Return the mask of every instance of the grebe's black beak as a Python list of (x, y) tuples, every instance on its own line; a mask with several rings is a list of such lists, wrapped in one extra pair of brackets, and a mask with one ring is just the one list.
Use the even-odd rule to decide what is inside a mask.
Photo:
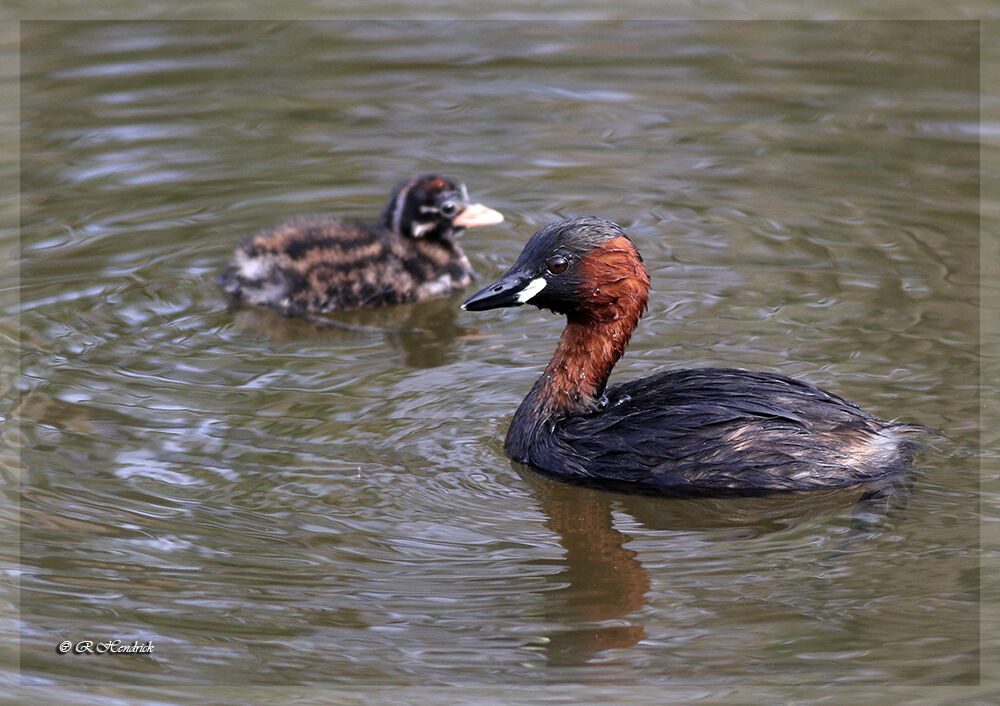
[(462, 309), (472, 311), (480, 311), (504, 307), (520, 306), (527, 303), (547, 285), (547, 280), (543, 277), (533, 277), (517, 268), (509, 271), (496, 281), (471, 297), (462, 305)]
[(499, 279), (469, 298), (462, 306), (462, 310), (481, 311), (497, 308), (519, 306), (526, 303), (545, 286), (545, 278), (539, 278), (533, 279), (529, 276), (522, 273), (509, 271)]

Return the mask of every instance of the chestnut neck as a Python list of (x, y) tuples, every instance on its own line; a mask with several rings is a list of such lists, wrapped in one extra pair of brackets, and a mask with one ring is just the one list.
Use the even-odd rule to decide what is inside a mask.
[(561, 337), (556, 352), (539, 381), (540, 385), (536, 392), (546, 416), (586, 413), (598, 408), (610, 374), (614, 366), (624, 353), (625, 347), (637, 322), (638, 318), (632, 323), (620, 320), (611, 324), (593, 325), (576, 321), (569, 321)]
[(597, 247), (581, 264), (580, 304), (567, 317), (568, 321), (552, 359), (530, 394), (536, 410), (547, 417), (587, 413), (599, 408), (612, 368), (622, 356), (633, 332), (648, 302), (649, 277), (632, 242), (620, 236)]

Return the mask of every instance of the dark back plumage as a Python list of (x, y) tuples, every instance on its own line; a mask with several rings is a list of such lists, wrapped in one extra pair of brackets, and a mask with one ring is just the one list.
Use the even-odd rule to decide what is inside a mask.
[(904, 471), (916, 446), (913, 438), (924, 429), (913, 425), (884, 422), (846, 400), (805, 383), (779, 375), (735, 369), (704, 368), (669, 371), (609, 387), (600, 407), (591, 413), (542, 420), (541, 415), (521, 413), (513, 420), (505, 446), (513, 458), (564, 478), (633, 484), (679, 495), (717, 495), (816, 489), (871, 481)]

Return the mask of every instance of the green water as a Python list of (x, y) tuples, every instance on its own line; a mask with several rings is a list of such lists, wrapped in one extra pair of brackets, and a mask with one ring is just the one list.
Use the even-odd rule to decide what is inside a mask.
[[(972, 23), (396, 22), (309, 23), (28, 23), (21, 34), (21, 207), (19, 304), (5, 310), (4, 335), (20, 344), (20, 373), (3, 395), (9, 420), (4, 516), (20, 512), (20, 680), (59, 702), (87, 684), (170, 688), (312, 684), (350, 694), (366, 688), (582, 685), (620, 701), (631, 687), (770, 685), (968, 685), (979, 681), (979, 29)], [(475, 198), (505, 213), (505, 224), (468, 232), (462, 244), (484, 282), (510, 265), (531, 233), (560, 216), (596, 214), (618, 221), (636, 240), (654, 280), (650, 307), (612, 381), (679, 366), (732, 365), (791, 374), (848, 397), (879, 416), (922, 423), (947, 435), (918, 459), (910, 496), (885, 512), (848, 493), (719, 501), (682, 501), (628, 496), (555, 484), (509, 462), (501, 447), (507, 423), (554, 348), (562, 321), (530, 308), (478, 314), (457, 309), (463, 297), (343, 317), (352, 323), (425, 332), (400, 336), (323, 331), (260, 311), (229, 312), (213, 280), (240, 238), (295, 214), (321, 211), (374, 219), (398, 178), (426, 170), (463, 180)], [(60, 655), (58, 643), (85, 639), (153, 642), (149, 655)]]

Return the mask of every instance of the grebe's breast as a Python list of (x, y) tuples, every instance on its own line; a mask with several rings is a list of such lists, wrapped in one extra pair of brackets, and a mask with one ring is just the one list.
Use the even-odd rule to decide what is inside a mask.
[(508, 438), (508, 449), (520, 460), (557, 475), (630, 483), (697, 493), (752, 492), (837, 486), (885, 476), (888, 469), (904, 464), (910, 448), (905, 439), (916, 427), (888, 423), (871, 416), (852, 403), (800, 381), (774, 374), (731, 369), (703, 369), (670, 371), (609, 387), (602, 407), (594, 412), (551, 420), (539, 425), (512, 424), (511, 431), (524, 435), (519, 441)]

